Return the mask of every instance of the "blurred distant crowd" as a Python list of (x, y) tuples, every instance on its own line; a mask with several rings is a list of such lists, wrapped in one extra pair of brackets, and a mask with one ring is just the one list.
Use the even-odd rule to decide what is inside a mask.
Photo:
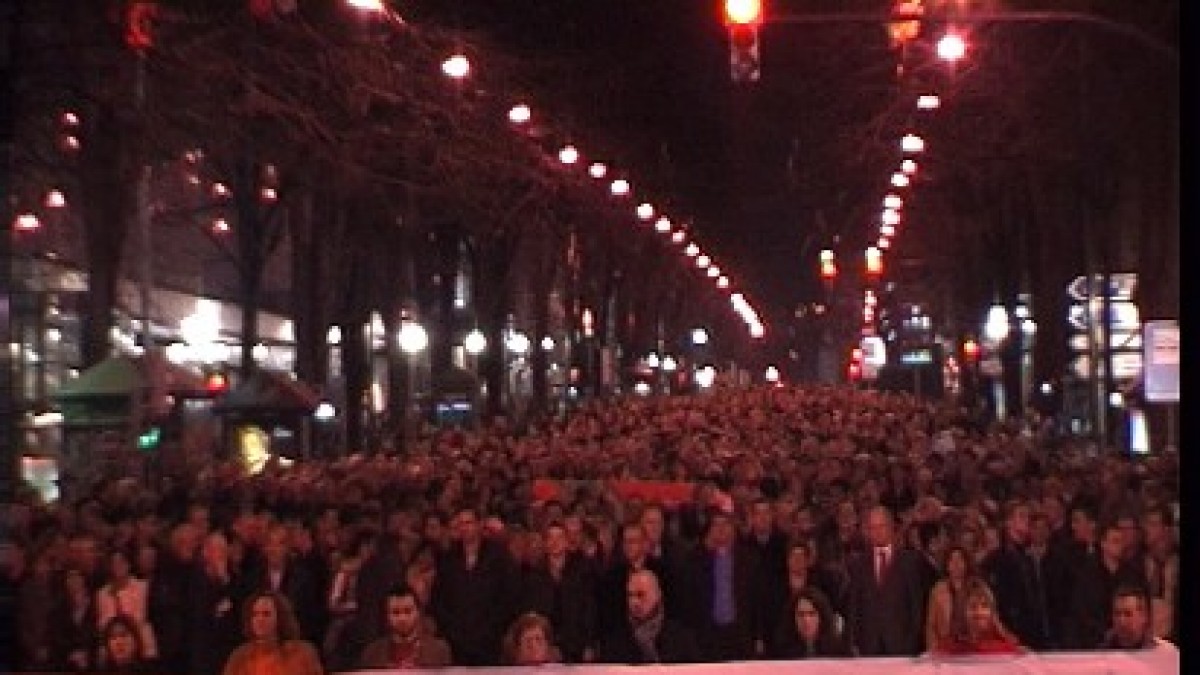
[(850, 388), (811, 386), (731, 390), (709, 395), (601, 400), (517, 434), (502, 426), (432, 432), (400, 454), (361, 452), (338, 459), (275, 464), (252, 476), (233, 463), (211, 465), (196, 475), (164, 477), (155, 485), (120, 477), (74, 487), (55, 503), (41, 503), (32, 490), (3, 506), (0, 561), (0, 670), (187, 673), (326, 672), (378, 668), (560, 663), (720, 662), (757, 659), (1166, 648), (1178, 637), (1179, 468), (1174, 450), (1132, 456), (1056, 435), (1032, 416), (984, 424), (953, 403)]

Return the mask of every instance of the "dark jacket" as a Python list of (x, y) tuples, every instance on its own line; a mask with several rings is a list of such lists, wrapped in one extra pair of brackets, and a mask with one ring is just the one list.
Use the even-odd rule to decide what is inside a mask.
[(751, 629), (752, 637), (756, 640), (771, 641), (776, 619), (787, 603), (788, 596), (785, 590), (787, 586), (787, 563), (788, 547), (787, 536), (775, 529), (765, 541), (760, 540), (752, 534), (747, 534), (743, 539), (745, 547), (754, 557), (756, 571), (754, 589), (754, 616)]
[(850, 642), (862, 656), (915, 656), (923, 651), (924, 635), (923, 617), (927, 598), (922, 596), (922, 575), (920, 555), (909, 549), (893, 547), (890, 566), (881, 584), (876, 580), (874, 551), (855, 556), (848, 564), (850, 585), (848, 613), (846, 617)]
[(515, 570), (507, 551), (493, 541), (483, 540), (476, 563), (471, 569), (467, 568), (463, 546), (458, 542), (439, 558), (431, 596), (432, 612), (440, 632), (450, 644), (455, 664), (466, 666), (498, 665), (502, 636), (514, 616), (514, 598), (518, 583)]
[[(684, 625), (667, 617), (655, 641), (655, 646), (658, 653), (658, 663), (696, 663), (701, 661), (702, 657), (700, 649), (692, 632)], [(650, 663), (633, 636), (632, 629), (627, 620), (618, 629), (601, 640), (596, 651), (596, 662), (611, 664), (630, 664), (634, 665)]]
[(271, 588), (269, 572), (265, 562), (261, 562), (251, 569), (247, 576), (248, 590), (252, 593), (268, 590), (278, 591), (288, 599), (301, 630), (304, 639), (315, 645), (321, 645), (327, 623), (327, 606), (325, 602), (325, 593), (311, 567), (295, 559), (289, 559), (284, 566), (278, 588)]
[(82, 650), (87, 654), (89, 667), (94, 660), (96, 649), (99, 643), (96, 608), (94, 600), (89, 596), (86, 608), (77, 621), (68, 601), (64, 598), (57, 602), (51, 613), (50, 621), (52, 628), (50, 643), (51, 659), (58, 669), (68, 672), (80, 672), (69, 660), (71, 652)]
[(594, 646), (597, 634), (596, 628), (595, 581), (589, 567), (579, 555), (573, 553), (568, 556), (560, 577), (556, 580), (545, 566), (540, 566), (527, 569), (523, 575), (517, 603), (518, 612), (534, 611), (544, 616), (551, 622), (555, 639), (567, 664), (581, 662), (584, 649)]
[(1004, 626), (1015, 634), (1022, 645), (1035, 650), (1045, 649), (1049, 642), (1049, 619), (1046, 608), (1046, 595), (1033, 558), (1022, 548), (1007, 541), (1002, 547), (992, 552), (983, 562), (983, 575), (995, 597), (999, 617)]
[(190, 660), (189, 675), (215, 675), (222, 672), (223, 667), (232, 652), (242, 641), (241, 615), (243, 602), (247, 596), (243, 580), (235, 574), (227, 582), (221, 582), (206, 573), (196, 565), (191, 582), (190, 613), (189, 623), (191, 627), (189, 648)]
[(1127, 562), (1123, 562), (1113, 571), (1103, 565), (1100, 555), (1083, 557), (1076, 568), (1072, 588), (1070, 609), (1066, 626), (1065, 647), (1069, 649), (1084, 650), (1100, 648), (1111, 625), (1113, 597), (1117, 588), (1122, 585), (1133, 585), (1145, 588), (1144, 571)]
[(148, 608), (148, 619), (153, 627), (160, 663), (163, 669), (172, 672), (185, 672), (188, 666), (189, 626), (190, 613), (181, 610), (186, 604), (190, 595), (190, 586), (193, 576), (193, 567), (190, 562), (180, 560), (168, 550), (163, 555), (162, 562), (149, 583)]
[[(761, 618), (758, 609), (759, 594), (757, 560), (752, 550), (738, 541), (731, 547), (734, 614), (733, 623), (723, 626), (716, 625), (713, 618), (715, 567), (716, 554), (708, 547), (699, 547), (693, 554), (684, 620), (704, 647), (709, 659), (719, 661), (750, 658), (754, 638), (765, 636), (766, 630), (756, 623)], [(786, 593), (781, 590), (780, 594), (786, 597)]]
[[(618, 557), (615, 562), (600, 574), (595, 585), (596, 628), (599, 635), (605, 635), (617, 631), (626, 620), (627, 602), (626, 587), (633, 567), (621, 557)], [(662, 589), (664, 607), (669, 608), (685, 593), (678, 592), (686, 583), (679, 575), (669, 573), (661, 559), (647, 557), (644, 568), (652, 571), (659, 580)], [(667, 596), (669, 586), (673, 595)], [(668, 611), (669, 615), (677, 613)]]

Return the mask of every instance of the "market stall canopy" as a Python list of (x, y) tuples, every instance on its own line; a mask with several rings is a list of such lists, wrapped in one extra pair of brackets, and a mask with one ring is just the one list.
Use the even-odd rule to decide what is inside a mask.
[(171, 363), (157, 352), (139, 356), (121, 355), (111, 356), (85, 371), (76, 379), (63, 385), (52, 397), (61, 405), (66, 426), (112, 426), (125, 423), (134, 409), (134, 403), (144, 401), (157, 402), (167, 400), (168, 396), (198, 398), (208, 396), (200, 376), (180, 366)]
[(158, 353), (153, 353), (140, 356), (119, 355), (110, 357), (83, 372), (78, 378), (63, 385), (53, 397), (59, 400), (65, 400), (85, 398), (127, 397), (138, 392), (147, 391), (167, 394), (203, 396), (207, 395), (202, 378), (197, 374), (171, 363)]
[(312, 414), (320, 402), (320, 398), (317, 392), (302, 382), (284, 374), (265, 370), (258, 370), (216, 401), (214, 411), (220, 414), (252, 414), (261, 412)]

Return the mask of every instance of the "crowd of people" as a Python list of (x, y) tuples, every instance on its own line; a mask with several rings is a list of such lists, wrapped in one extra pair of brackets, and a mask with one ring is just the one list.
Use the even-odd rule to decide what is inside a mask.
[[(984, 424), (954, 403), (831, 385), (724, 390), (706, 395), (602, 399), (516, 434), (501, 426), (433, 431), (400, 454), (357, 453), (334, 460), (273, 462), (254, 476), (232, 461), (148, 485), (126, 476), (77, 487), (54, 503), (41, 503), (31, 491), (4, 506), (0, 553), (0, 616), (16, 619), (1, 632), (0, 659), (11, 669), (195, 674), (316, 673), (378, 668), (557, 663), (656, 663), (1070, 650), (1166, 648), (1178, 633), (1178, 463), (1174, 450), (1135, 457), (1056, 435), (1033, 416)], [(683, 500), (617, 488), (640, 484), (685, 488)]]

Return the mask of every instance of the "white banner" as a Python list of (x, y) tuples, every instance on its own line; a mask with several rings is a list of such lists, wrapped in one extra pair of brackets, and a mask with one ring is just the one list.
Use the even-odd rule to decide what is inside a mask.
[[(767, 675), (778, 673), (793, 675), (1110, 675), (1178, 675), (1180, 671), (1179, 653), (1174, 647), (1166, 646), (1145, 651), (1029, 654), (1015, 657), (997, 656), (939, 658), (848, 658), (829, 660), (769, 661), (676, 665), (644, 665), (634, 666), (612, 665), (550, 665), (537, 668), (538, 675), (653, 675), (659, 673), (674, 675)], [(460, 667), (425, 671), (431, 673), (474, 675), (510, 675), (515, 668), (467, 668)], [(382, 673), (401, 674), (399, 670), (360, 670), (345, 675), (378, 675)]]

